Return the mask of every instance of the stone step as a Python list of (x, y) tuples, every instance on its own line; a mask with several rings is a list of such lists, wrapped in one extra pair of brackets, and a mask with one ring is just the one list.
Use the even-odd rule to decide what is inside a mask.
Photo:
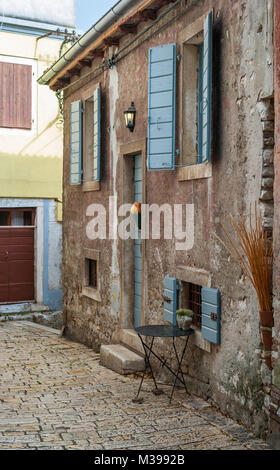
[(41, 304), (29, 302), (24, 302), (26, 303), (12, 304), (6, 304), (0, 305), (0, 315), (9, 315), (23, 313), (44, 312), (45, 312), (49, 311), (49, 307)]
[(122, 375), (127, 375), (136, 372), (143, 371), (145, 368), (145, 362), (143, 358), (134, 352), (128, 349), (124, 346), (120, 344), (113, 344), (111, 345), (102, 345), (100, 351), (100, 364), (107, 368), (112, 370)]
[(27, 313), (4, 314), (0, 313), (0, 322), (13, 321), (18, 321), (22, 322), (27, 321), (33, 322), (36, 324), (44, 325), (48, 327), (53, 328), (60, 330), (63, 324), (62, 313), (60, 310), (55, 312), (51, 311), (44, 311), (39, 313), (31, 313), (27, 312)]
[(144, 356), (144, 352), (142, 344), (139, 337), (135, 331), (136, 330), (130, 329), (122, 329), (120, 332), (120, 343), (136, 352), (136, 353), (140, 353), (141, 356)]

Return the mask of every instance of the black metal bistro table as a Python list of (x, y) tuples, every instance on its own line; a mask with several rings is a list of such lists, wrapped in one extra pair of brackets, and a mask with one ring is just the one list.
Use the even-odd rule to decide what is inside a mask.
[[(183, 384), (187, 393), (187, 389), (181, 366), (187, 346), (189, 338), (194, 333), (194, 329), (183, 330), (174, 325), (145, 325), (147, 326), (136, 327), (135, 330), (141, 341), (145, 355), (145, 363), (146, 367), (143, 373), (136, 398), (133, 399), (133, 402), (142, 402), (142, 399), (139, 399), (139, 395), (141, 390), (145, 374), (147, 369), (150, 369), (155, 387), (153, 391), (154, 395), (159, 395), (164, 392), (160, 389), (159, 390), (153, 371), (150, 360), (151, 355), (155, 356), (160, 362), (162, 366), (167, 368), (175, 377), (172, 387), (172, 390), (170, 398), (170, 404), (172, 400), (174, 391), (177, 381), (179, 381)], [(177, 362), (177, 366), (175, 370), (170, 367), (167, 363), (167, 359), (164, 360), (157, 355), (153, 349), (155, 338), (172, 338), (173, 348)], [(185, 344), (180, 357), (175, 344), (175, 338), (180, 337), (185, 338)], [(150, 345), (144, 341), (143, 337), (151, 337), (152, 339)]]

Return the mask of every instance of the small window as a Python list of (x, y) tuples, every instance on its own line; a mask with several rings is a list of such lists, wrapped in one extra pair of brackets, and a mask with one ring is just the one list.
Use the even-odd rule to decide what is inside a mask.
[(86, 263), (87, 275), (88, 285), (86, 286), (96, 289), (97, 287), (97, 261), (95, 260), (90, 259), (86, 259)]
[(99, 251), (91, 249), (84, 249), (83, 273), (82, 280), (82, 295), (83, 295), (97, 301), (101, 301), (100, 293), (99, 268)]

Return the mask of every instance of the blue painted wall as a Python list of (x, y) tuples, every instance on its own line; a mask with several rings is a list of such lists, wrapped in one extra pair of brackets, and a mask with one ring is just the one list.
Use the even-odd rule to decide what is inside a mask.
[[(53, 223), (51, 220), (51, 211), (50, 202), (47, 198), (44, 201), (44, 259), (43, 263), (44, 267), (43, 270), (43, 295), (44, 305), (46, 305), (52, 310), (62, 310), (62, 299), (61, 276), (61, 268), (60, 271), (60, 277), (57, 277), (56, 282), (54, 283), (51, 269), (52, 260), (55, 260), (62, 255), (61, 254), (62, 247), (58, 240), (55, 241), (58, 243), (50, 243), (51, 237), (50, 230), (54, 229)], [(60, 246), (60, 253), (58, 251)]]

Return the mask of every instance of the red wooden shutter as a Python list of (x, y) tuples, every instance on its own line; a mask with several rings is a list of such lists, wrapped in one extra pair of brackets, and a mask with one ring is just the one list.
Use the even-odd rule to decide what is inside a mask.
[(0, 62), (0, 127), (24, 129), (32, 129), (32, 66), (28, 65), (16, 64)]

